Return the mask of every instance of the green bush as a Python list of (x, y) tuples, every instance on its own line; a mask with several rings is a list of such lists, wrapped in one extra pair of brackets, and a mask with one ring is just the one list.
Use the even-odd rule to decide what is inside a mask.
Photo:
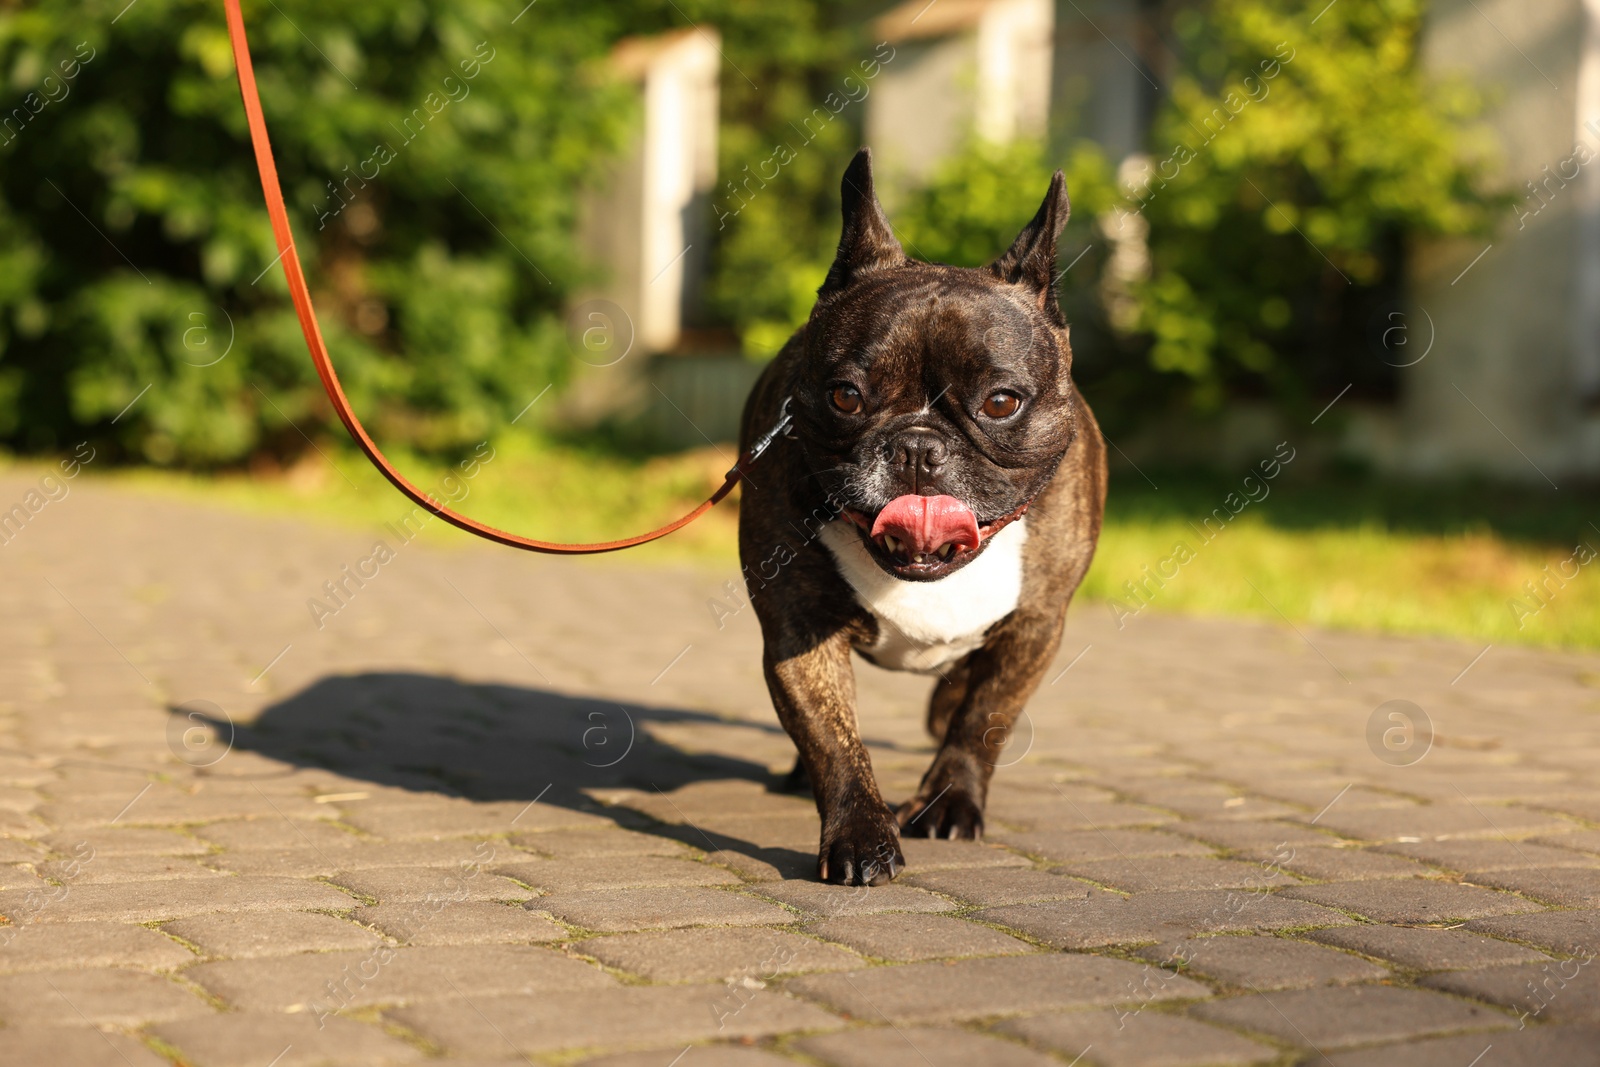
[[(633, 90), (607, 82), (601, 60), (621, 36), (711, 24), (723, 35), (723, 168), (732, 175), (824, 89), (853, 31), (845, 0), (800, 0), (779, 5), (751, 0), (543, 0), (535, 6), (472, 0), (381, 0), (356, 6), (277, 0), (244, 4), (262, 97), (302, 258), (341, 377), (370, 428), (385, 443), (439, 454), (469, 447), (512, 418), (573, 363), (559, 318), (568, 295), (595, 276), (573, 242), (581, 194), (602, 179), (637, 114)], [(267, 454), (288, 458), (336, 426), (315, 379), (283, 283), (246, 136), (220, 0), (48, 0), (23, 7), (0, 0), (0, 98), (17, 118), (0, 129), (0, 446), (41, 451), (89, 435), (121, 458), (205, 467)], [(822, 204), (789, 205), (804, 220), (820, 215)]]
[[(757, 360), (771, 357), (808, 315), (840, 235), (838, 187), (843, 169), (860, 144), (863, 111), (877, 73), (878, 43), (868, 39), (859, 4), (841, 0), (786, 4), (728, 1), (704, 5), (708, 16), (729, 32), (729, 56), (749, 77), (725, 72), (719, 168), (721, 182), (711, 202), (717, 246), (708, 300), (713, 316), (738, 331), (746, 353)], [(828, 120), (812, 117), (825, 107)]]
[[(582, 5), (537, 8), (513, 27), (506, 5), (479, 0), (382, 0), (355, 6), (276, 0), (245, 5), (261, 93), (298, 242), (327, 337), (351, 395), (381, 437), (433, 451), (472, 445), (523, 407), (566, 363), (557, 310), (582, 273), (570, 239), (577, 196), (630, 120), (626, 94), (596, 78), (591, 62), (612, 36), (609, 23)], [(285, 293), (249, 147), (220, 3), (214, 0), (48, 1), (23, 9), (0, 9), (0, 64), (9, 98), (60, 96), (0, 135), (0, 440), (25, 448), (47, 448), (73, 434), (96, 433), (133, 458), (198, 465), (229, 463), (258, 452), (296, 453), (329, 417)], [(59, 64), (76, 53), (85, 58), (69, 81)]]
[(1152, 131), (1150, 181), (1128, 197), (1149, 223), (1149, 274), (1132, 285), (1136, 308), (1126, 328), (1147, 340), (1151, 368), (1184, 384), (1179, 395), (1204, 411), (1241, 392), (1265, 394), (1286, 405), (1304, 402), (1312, 391), (1337, 392), (1351, 380), (1381, 386), (1381, 364), (1363, 342), (1373, 313), (1397, 295), (1405, 252), (1417, 238), (1484, 232), (1500, 200), (1484, 191), (1488, 145), (1469, 125), (1482, 100), (1467, 84), (1430, 84), (1417, 68), (1417, 46), (1425, 5), (1419, 0), (1344, 0), (1315, 14), (1296, 0), (1215, 0), (1204, 9), (1182, 9), (1173, 22), (1184, 60)]

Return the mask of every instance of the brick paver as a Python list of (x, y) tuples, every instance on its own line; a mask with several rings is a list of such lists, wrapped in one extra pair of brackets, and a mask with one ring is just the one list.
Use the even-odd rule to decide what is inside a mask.
[[(865, 890), (815, 884), (816, 815), (808, 800), (771, 789), (793, 756), (765, 695), (755, 621), (724, 585), (737, 571), (651, 561), (549, 561), (481, 547), (402, 545), (375, 575), (353, 570), (387, 531), (354, 532), (140, 496), (81, 480), (0, 550), (0, 951), (0, 1064), (127, 1065), (607, 1064), (611, 1067), (956, 1064), (1452, 1064), (1539, 1064), (1600, 1062), (1600, 691), (1600, 656), (1478, 646), (1140, 615), (1121, 631), (1098, 604), (1074, 608), (1060, 656), (995, 780), (985, 842), (906, 841), (909, 870), (894, 886)], [(914, 791), (931, 749), (921, 730), (927, 681), (861, 667), (862, 726), (887, 798)], [(1399, 765), (1368, 747), (1368, 719), (1388, 699), (1422, 705), (1438, 739), (1422, 759)], [(0, 505), (28, 492), (29, 476), (0, 475)]]
[(1136, 1007), (1033, 1015), (1002, 1023), (1000, 1031), (1060, 1053), (1069, 1060), (1077, 1055), (1094, 1056), (1094, 1062), (1109, 1067), (1144, 1067), (1155, 1064), (1177, 1067), (1229, 1067), (1271, 1063), (1284, 1057), (1279, 1048), (1194, 1019), (1155, 1011), (1136, 1011)]
[(1058, 1067), (1059, 1061), (1046, 1054), (995, 1037), (951, 1029), (879, 1027), (811, 1037), (797, 1043), (797, 1048), (833, 1067), (873, 1067), (886, 1062), (904, 1062), (911, 1056), (931, 1067), (966, 1067), (977, 1063), (997, 1067)]
[(1135, 953), (1142, 958), (1174, 968), (1191, 977), (1204, 976), (1225, 985), (1248, 989), (1283, 989), (1377, 981), (1388, 978), (1388, 970), (1350, 954), (1281, 937), (1245, 936), (1214, 936), (1145, 947)]
[(1492, 1030), (1512, 1027), (1516, 1020), (1507, 1013), (1427, 991), (1370, 984), (1315, 991), (1261, 992), (1201, 1004), (1195, 1009), (1198, 1016), (1321, 1050), (1462, 1030)]

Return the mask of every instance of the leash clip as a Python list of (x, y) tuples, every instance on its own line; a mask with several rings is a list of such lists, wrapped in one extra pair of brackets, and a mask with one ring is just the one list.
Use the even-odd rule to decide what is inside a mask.
[(747, 463), (754, 463), (780, 436), (786, 436), (792, 421), (792, 416), (789, 412), (792, 396), (783, 398), (778, 421), (750, 447), (745, 457), (728, 472), (730, 476), (743, 473), (743, 469)]

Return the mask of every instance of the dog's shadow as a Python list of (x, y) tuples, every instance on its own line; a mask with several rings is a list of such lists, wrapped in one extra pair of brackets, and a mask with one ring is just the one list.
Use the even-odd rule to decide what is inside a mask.
[[(815, 869), (814, 856), (721, 834), (686, 823), (655, 819), (634, 808), (601, 804), (595, 790), (629, 789), (668, 794), (684, 785), (711, 780), (747, 781), (773, 791), (783, 789), (785, 780), (760, 762), (702, 751), (687, 751), (657, 737), (653, 731), (699, 727), (749, 731), (756, 751), (771, 751), (783, 731), (775, 724), (735, 722), (702, 712), (596, 699), (508, 685), (466, 683), (438, 675), (398, 672), (327, 677), (266, 708), (248, 725), (200, 716), (235, 751), (252, 752), (293, 766), (325, 769), (350, 778), (417, 792), (482, 801), (538, 802), (609, 817), (619, 825), (681, 841), (702, 849), (740, 852), (798, 870)], [(201, 773), (229, 778), (230, 770), (225, 756)], [(198, 721), (191, 708), (171, 708), (170, 713)]]

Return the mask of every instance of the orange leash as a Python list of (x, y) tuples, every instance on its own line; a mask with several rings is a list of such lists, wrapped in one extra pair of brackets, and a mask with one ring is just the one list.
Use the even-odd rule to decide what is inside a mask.
[(756, 459), (788, 426), (786, 410), (778, 424), (738, 460), (716, 492), (689, 513), (653, 531), (613, 541), (583, 544), (568, 544), (531, 539), (482, 524), (434, 500), (399, 473), (378, 448), (355, 415), (342, 388), (321, 334), (292, 234), (261, 107), (239, 0), (225, 0), (226, 17), (244, 106), (267, 207), (289, 290), (312, 358), (327, 395), (343, 424), (367, 458), (401, 493), (421, 507), (464, 531), (512, 547), (552, 554), (594, 554), (624, 549), (656, 540), (693, 522), (722, 500), (744, 476), (744, 466)]

